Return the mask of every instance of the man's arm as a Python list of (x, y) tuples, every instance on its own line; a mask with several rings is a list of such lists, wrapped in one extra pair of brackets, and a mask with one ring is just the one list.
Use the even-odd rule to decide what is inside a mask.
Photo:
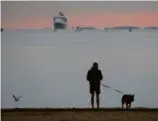
[(103, 78), (103, 76), (101, 70), (99, 70), (100, 74), (100, 80), (104, 79)]
[(90, 81), (90, 71), (88, 71), (87, 74), (87, 80)]

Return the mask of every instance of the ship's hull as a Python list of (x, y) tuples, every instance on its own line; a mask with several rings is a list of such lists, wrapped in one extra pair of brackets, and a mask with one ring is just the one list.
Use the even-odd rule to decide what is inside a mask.
[(54, 23), (54, 28), (55, 30), (60, 29), (66, 29), (67, 28), (66, 24), (60, 23)]

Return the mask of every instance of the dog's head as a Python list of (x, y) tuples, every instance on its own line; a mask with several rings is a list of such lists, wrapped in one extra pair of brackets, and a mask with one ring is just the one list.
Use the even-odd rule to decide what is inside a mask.
[(130, 97), (132, 102), (134, 102), (134, 94), (131, 94)]

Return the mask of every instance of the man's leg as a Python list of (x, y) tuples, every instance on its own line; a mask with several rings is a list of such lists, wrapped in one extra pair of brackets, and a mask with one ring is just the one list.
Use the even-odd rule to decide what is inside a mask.
[(99, 100), (100, 92), (100, 84), (97, 84), (96, 87), (96, 98), (97, 108), (101, 107), (100, 106), (100, 98)]
[(99, 95), (100, 94), (96, 93), (96, 98), (97, 108), (99, 108), (100, 104)]
[(94, 107), (94, 92), (92, 92), (91, 95), (91, 103), (93, 109)]
[(94, 107), (94, 86), (91, 82), (90, 84), (90, 88), (91, 100), (91, 105), (93, 109)]

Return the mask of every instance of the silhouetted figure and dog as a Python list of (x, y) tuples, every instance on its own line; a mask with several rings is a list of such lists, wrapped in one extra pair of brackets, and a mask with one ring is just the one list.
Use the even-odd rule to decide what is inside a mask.
[[(107, 88), (111, 88), (112, 89), (112, 87), (102, 84), (101, 83), (102, 78), (103, 80), (103, 76), (101, 70), (100, 70), (97, 62), (94, 62), (90, 70), (88, 70), (87, 75), (87, 79), (89, 82), (90, 87), (91, 101), (91, 105), (93, 109), (94, 107), (94, 96), (96, 92), (96, 99), (97, 107), (98, 109), (100, 105), (100, 101), (99, 96), (101, 92), (100, 89), (100, 85), (101, 85)], [(121, 91), (117, 90), (118, 89), (113, 89), (115, 91), (119, 93), (123, 94), (125, 95), (123, 95), (121, 100), (122, 104), (122, 108), (124, 108), (124, 104), (126, 104), (126, 109), (129, 109), (131, 107), (131, 103), (134, 102), (134, 95), (129, 94), (125, 94)]]

